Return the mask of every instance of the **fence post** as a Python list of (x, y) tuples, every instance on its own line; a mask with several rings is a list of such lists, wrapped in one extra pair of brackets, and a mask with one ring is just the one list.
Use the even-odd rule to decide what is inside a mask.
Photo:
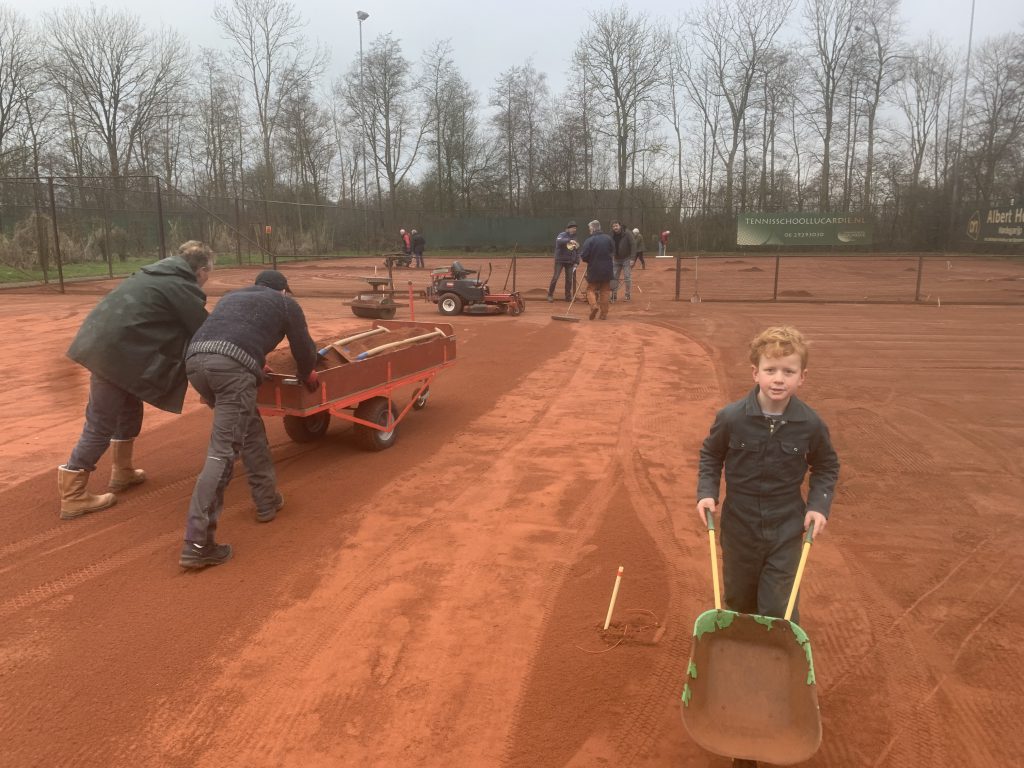
[(240, 221), (239, 198), (235, 195), (234, 202), (235, 224), (236, 258), (238, 266), (242, 265), (241, 245), (240, 238)]
[(775, 261), (775, 267), (773, 289), (773, 295), (772, 300), (777, 302), (780, 265), (780, 254), (776, 252)]
[(166, 258), (165, 225), (163, 211), (159, 176), (155, 176), (156, 201), (158, 222), (159, 251), (160, 259)]
[(675, 301), (680, 301), (681, 289), (681, 253), (677, 251), (677, 255), (675, 258), (676, 265), (675, 276)]
[(40, 180), (37, 178), (32, 182), (33, 192), (33, 201), (36, 220), (35, 221), (37, 249), (40, 265), (43, 275), (43, 280), (44, 284), (49, 284), (48, 269), (49, 263), (48, 250), (49, 252), (48, 240), (48, 236), (46, 232), (45, 225), (42, 221), (42, 216), (39, 191), (38, 186)]
[(920, 301), (920, 297), (923, 271), (923, 255), (919, 255), (918, 260), (916, 283), (914, 301), (915, 303)]
[(104, 249), (108, 267), (108, 274), (109, 278), (113, 279), (112, 255), (111, 232), (110, 222), (109, 203), (105, 188), (102, 192), (103, 206), (105, 247)]
[(56, 261), (58, 273), (59, 287), (61, 294), (65, 293), (65, 289), (59, 240), (59, 234), (56, 211), (54, 187), (54, 179), (52, 176), (48, 178), (48, 191), (51, 213), (51, 220), (54, 238), (54, 253)]

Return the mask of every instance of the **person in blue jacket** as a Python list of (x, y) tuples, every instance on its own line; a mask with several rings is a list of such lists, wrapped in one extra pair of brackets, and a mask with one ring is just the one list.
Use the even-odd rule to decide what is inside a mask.
[(600, 221), (594, 220), (588, 224), (590, 235), (584, 243), (580, 251), (580, 259), (587, 264), (587, 296), (590, 307), (590, 320), (597, 318), (607, 320), (610, 303), (611, 285), (614, 275), (613, 257), (616, 247), (611, 237), (601, 231)]

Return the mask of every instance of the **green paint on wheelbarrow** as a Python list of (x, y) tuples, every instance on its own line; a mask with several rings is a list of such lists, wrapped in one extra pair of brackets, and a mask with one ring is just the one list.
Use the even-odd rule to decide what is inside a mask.
[(754, 620), (754, 621), (765, 626), (769, 630), (773, 629), (774, 622), (777, 620), (772, 617), (756, 615), (751, 616)]
[(685, 707), (688, 707), (692, 696), (692, 692), (690, 688), (688, 682), (684, 687), (682, 695), (682, 702)]
[(805, 654), (808, 666), (808, 672), (806, 681), (807, 685), (811, 685), (815, 684), (815, 675), (810, 642), (807, 635), (800, 626), (792, 622), (789, 622), (795, 638), (798, 644), (802, 646)]
[(720, 629), (724, 629), (731, 625), (737, 613), (731, 611), (717, 610), (710, 610), (700, 614), (695, 622), (693, 636), (698, 639), (707, 633), (716, 631)]
[(690, 660), (688, 668), (688, 676), (692, 679), (697, 679), (697, 667), (694, 661)]

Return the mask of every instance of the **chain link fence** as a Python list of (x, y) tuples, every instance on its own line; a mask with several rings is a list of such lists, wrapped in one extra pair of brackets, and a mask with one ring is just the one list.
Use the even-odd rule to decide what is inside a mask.
[[(1015, 302), (1022, 300), (1020, 248), (986, 248), (1003, 259), (921, 256), (881, 258), (886, 252), (914, 250), (916, 244), (939, 252), (962, 215), (951, 219), (947, 211), (923, 208), (901, 218), (896, 210), (883, 209), (874, 220), (874, 243), (821, 250), (778, 246), (736, 247), (736, 216), (638, 205), (624, 207), (548, 207), (528, 215), (489, 210), (447, 215), (409, 207), (381, 212), (351, 206), (191, 195), (155, 176), (22, 178), (0, 177), (0, 283), (56, 282), (62, 291), (65, 279), (119, 276), (173, 252), (181, 242), (195, 238), (211, 244), (221, 264), (274, 265), (287, 260), (389, 253), (399, 249), (399, 228), (423, 232), (429, 252), (447, 251), (502, 255), (513, 253), (550, 256), (555, 235), (573, 220), (584, 238), (588, 220), (599, 219), (607, 232), (614, 219), (643, 232), (648, 259), (657, 255), (659, 232), (671, 230), (669, 253), (681, 258), (668, 266), (677, 270), (677, 298), (696, 297), (705, 300), (784, 300), (789, 299), (926, 301), (946, 290), (949, 300)], [(862, 280), (845, 277), (865, 271), (883, 287), (862, 286)], [(969, 272), (978, 274), (969, 291), (950, 289), (959, 280), (963, 289)], [(971, 253), (972, 245), (957, 240), (957, 253)]]

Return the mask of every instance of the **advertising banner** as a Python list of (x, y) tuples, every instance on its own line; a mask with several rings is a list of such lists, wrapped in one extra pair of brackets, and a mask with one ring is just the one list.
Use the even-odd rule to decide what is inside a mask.
[(781, 213), (777, 214), (743, 213), (738, 216), (737, 229), (737, 245), (744, 246), (773, 245), (811, 245), (822, 246), (864, 245), (872, 243), (873, 225), (864, 215), (852, 214)]
[(970, 240), (977, 242), (1020, 244), (1024, 243), (1024, 205), (1014, 205), (976, 210), (967, 218), (966, 235)]

